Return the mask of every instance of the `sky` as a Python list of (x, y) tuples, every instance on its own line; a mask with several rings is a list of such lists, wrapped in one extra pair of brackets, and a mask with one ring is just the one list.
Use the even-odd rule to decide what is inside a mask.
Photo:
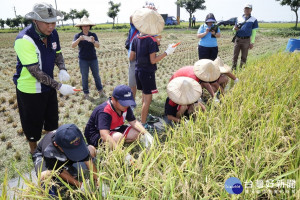
[[(197, 10), (194, 14), (198, 22), (199, 21), (204, 21), (205, 17), (208, 13), (213, 13), (218, 21), (222, 20), (226, 20), (232, 17), (236, 17), (243, 14), (243, 9), (245, 4), (249, 3), (253, 5), (252, 16), (256, 17), (260, 21), (296, 21), (295, 13), (291, 11), (289, 6), (281, 6), (279, 2), (274, 0), (207, 0), (204, 4), (206, 6), (206, 10)], [(6, 20), (8, 18), (14, 18), (15, 16), (14, 7), (17, 15), (24, 15), (31, 11), (35, 3), (46, 2), (52, 4), (55, 9), (55, 3), (58, 9), (67, 12), (71, 9), (76, 9), (79, 11), (85, 8), (90, 14), (89, 19), (95, 23), (101, 23), (112, 22), (112, 19), (107, 16), (107, 12), (109, 7), (108, 2), (110, 0), (83, 0), (79, 1), (75, 0), (40, 0), (42, 1), (34, 0), (1, 0), (0, 13), (0, 19)], [(113, 0), (114, 3), (121, 3), (120, 11), (115, 21), (119, 23), (129, 23), (129, 18), (135, 10), (140, 8), (145, 4), (146, 0)], [(167, 14), (170, 16), (177, 16), (177, 7), (175, 4), (175, 0), (151, 0), (148, 2), (153, 2), (158, 9), (159, 14)], [(184, 8), (180, 9), (181, 20), (188, 21), (189, 15)], [(75, 19), (75, 23), (79, 22), (79, 19)]]

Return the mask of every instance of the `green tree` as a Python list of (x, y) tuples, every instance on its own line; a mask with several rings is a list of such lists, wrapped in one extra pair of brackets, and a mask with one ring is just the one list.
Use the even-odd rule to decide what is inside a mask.
[(31, 22), (31, 20), (24, 17), (23, 16), (21, 22), (24, 26), (24, 28), (30, 24)]
[(5, 20), (0, 19), (0, 23), (1, 29), (4, 29)]
[(86, 16), (88, 19), (89, 15), (89, 12), (85, 9), (81, 10), (79, 13), (78, 11), (78, 16), (76, 16), (80, 19), (84, 16)]
[(5, 24), (11, 28), (15, 27), (14, 26), (12, 19), (8, 18), (7, 18), (5, 22)]
[(75, 9), (71, 9), (68, 15), (70, 16), (68, 17), (72, 20), (73, 26), (74, 28), (74, 19), (77, 19), (78, 17), (78, 11)]
[(60, 12), (64, 15), (64, 17), (62, 21), (61, 19), (62, 25), (62, 27), (63, 25), (64, 27), (63, 22), (69, 20), (70, 18), (69, 14), (63, 11)]
[(20, 24), (22, 29), (23, 29), (23, 17), (20, 15), (18, 15), (15, 19), (15, 24), (19, 24), (17, 26), (18, 28)]
[(206, 6), (202, 5), (205, 3), (205, 0), (178, 0), (174, 3), (177, 5), (186, 9), (186, 10), (189, 14), (190, 15), (189, 20), (190, 18), (189, 23), (189, 28), (191, 28), (191, 24), (192, 14), (196, 12), (197, 9), (204, 10), (206, 9)]
[(280, 1), (280, 3), (283, 7), (283, 5), (287, 5), (290, 6), (291, 9), (294, 13), (295, 11), (296, 17), (296, 23), (295, 27), (297, 28), (298, 20), (298, 13), (297, 13), (300, 6), (300, 0), (277, 0), (275, 1)]
[(121, 6), (121, 3), (118, 3), (114, 4), (113, 1), (109, 1), (108, 4), (109, 2), (110, 7), (108, 12), (107, 13), (108, 16), (113, 19), (113, 29), (114, 27), (115, 21), (116, 15), (117, 17), (119, 11), (120, 11), (119, 7)]

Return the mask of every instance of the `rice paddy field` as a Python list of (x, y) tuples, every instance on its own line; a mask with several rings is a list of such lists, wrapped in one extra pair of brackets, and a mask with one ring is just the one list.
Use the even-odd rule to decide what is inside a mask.
[[(170, 128), (164, 133), (155, 136), (156, 140), (155, 146), (147, 152), (136, 141), (122, 150), (111, 151), (100, 149), (97, 156), (98, 175), (100, 182), (109, 185), (110, 189), (106, 199), (300, 199), (299, 180), (300, 153), (299, 148), (300, 100), (300, 53), (283, 53), (289, 37), (267, 34), (269, 29), (277, 29), (266, 27), (258, 32), (254, 49), (249, 51), (248, 65), (234, 73), (241, 81), (235, 85), (231, 82), (220, 104), (208, 104), (206, 112), (199, 112), (195, 121), (180, 124), (177, 128)], [(33, 165), (29, 155), (29, 148), (20, 124), (14, 84), (11, 78), (15, 72), (16, 58), (13, 45), (17, 33), (0, 33), (0, 40), (0, 166), (2, 198), (8, 198), (5, 193), (7, 181), (11, 178), (32, 170)], [(163, 115), (167, 83), (172, 74), (181, 67), (194, 64), (198, 59), (196, 29), (167, 29), (162, 34), (161, 53), (172, 43), (182, 42), (173, 55), (168, 56), (158, 64), (156, 75), (159, 93), (154, 95), (150, 109), (150, 113), (157, 116)], [(123, 47), (128, 33), (121, 31), (109, 31), (93, 30), (97, 33), (100, 43), (100, 47), (97, 52), (102, 82), (106, 94), (111, 95), (114, 87), (120, 84), (127, 84), (128, 66), (127, 50)], [(74, 123), (83, 131), (91, 113), (95, 107), (105, 100), (98, 98), (98, 96), (91, 73), (89, 83), (92, 100), (85, 100), (81, 92), (67, 97), (59, 95), (59, 124)], [(81, 88), (81, 76), (78, 64), (78, 50), (70, 48), (75, 31), (59, 31), (60, 40), (65, 61), (71, 79), (68, 83), (77, 88)], [(40, 185), (27, 180), (28, 188), (16, 191), (16, 199), (47, 199), (47, 192)], [(230, 66), (233, 52), (232, 33), (228, 30), (224, 30), (219, 41), (219, 56)], [(89, 193), (81, 192), (75, 188), (69, 187), (67, 193), (61, 195), (61, 199), (102, 199), (101, 188), (92, 187)], [(224, 187), (225, 181), (231, 177), (236, 177), (240, 179), (244, 188), (241, 194), (229, 194)], [(124, 164), (124, 157), (128, 151), (133, 153), (136, 159), (135, 165), (130, 167)], [(139, 119), (141, 107), (141, 93), (137, 92), (137, 106), (135, 113)], [(58, 75), (58, 68), (54, 73)]]

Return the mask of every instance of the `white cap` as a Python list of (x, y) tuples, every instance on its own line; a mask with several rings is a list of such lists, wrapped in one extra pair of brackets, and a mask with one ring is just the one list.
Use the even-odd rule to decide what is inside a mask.
[(249, 8), (252, 9), (252, 4), (247, 4), (243, 7), (245, 8)]

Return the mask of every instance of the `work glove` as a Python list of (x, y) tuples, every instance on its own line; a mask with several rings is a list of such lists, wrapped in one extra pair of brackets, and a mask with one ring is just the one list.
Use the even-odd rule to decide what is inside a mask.
[(140, 136), (140, 141), (143, 145), (144, 147), (148, 149), (153, 145), (154, 139), (152, 135), (149, 133), (148, 132), (144, 133), (144, 134)]
[(58, 77), (59, 77), (60, 82), (67, 81), (71, 78), (70, 77), (66, 70), (60, 70)]
[(102, 197), (105, 198), (106, 198), (109, 193), (110, 189), (109, 186), (104, 183), (102, 183)]
[(176, 44), (173, 43), (171, 45), (170, 43), (166, 51), (164, 52), (168, 55), (171, 55), (175, 50), (177, 48), (172, 46)]
[(63, 95), (67, 95), (75, 93), (74, 92), (73, 87), (69, 85), (63, 84), (62, 84), (59, 90), (59, 92)]
[(80, 190), (84, 193), (90, 193), (91, 191), (91, 189), (89, 179), (86, 179), (85, 181), (81, 183), (81, 185)]
[(127, 155), (125, 157), (125, 163), (126, 165), (130, 165), (130, 166), (134, 163), (134, 159), (128, 152)]

